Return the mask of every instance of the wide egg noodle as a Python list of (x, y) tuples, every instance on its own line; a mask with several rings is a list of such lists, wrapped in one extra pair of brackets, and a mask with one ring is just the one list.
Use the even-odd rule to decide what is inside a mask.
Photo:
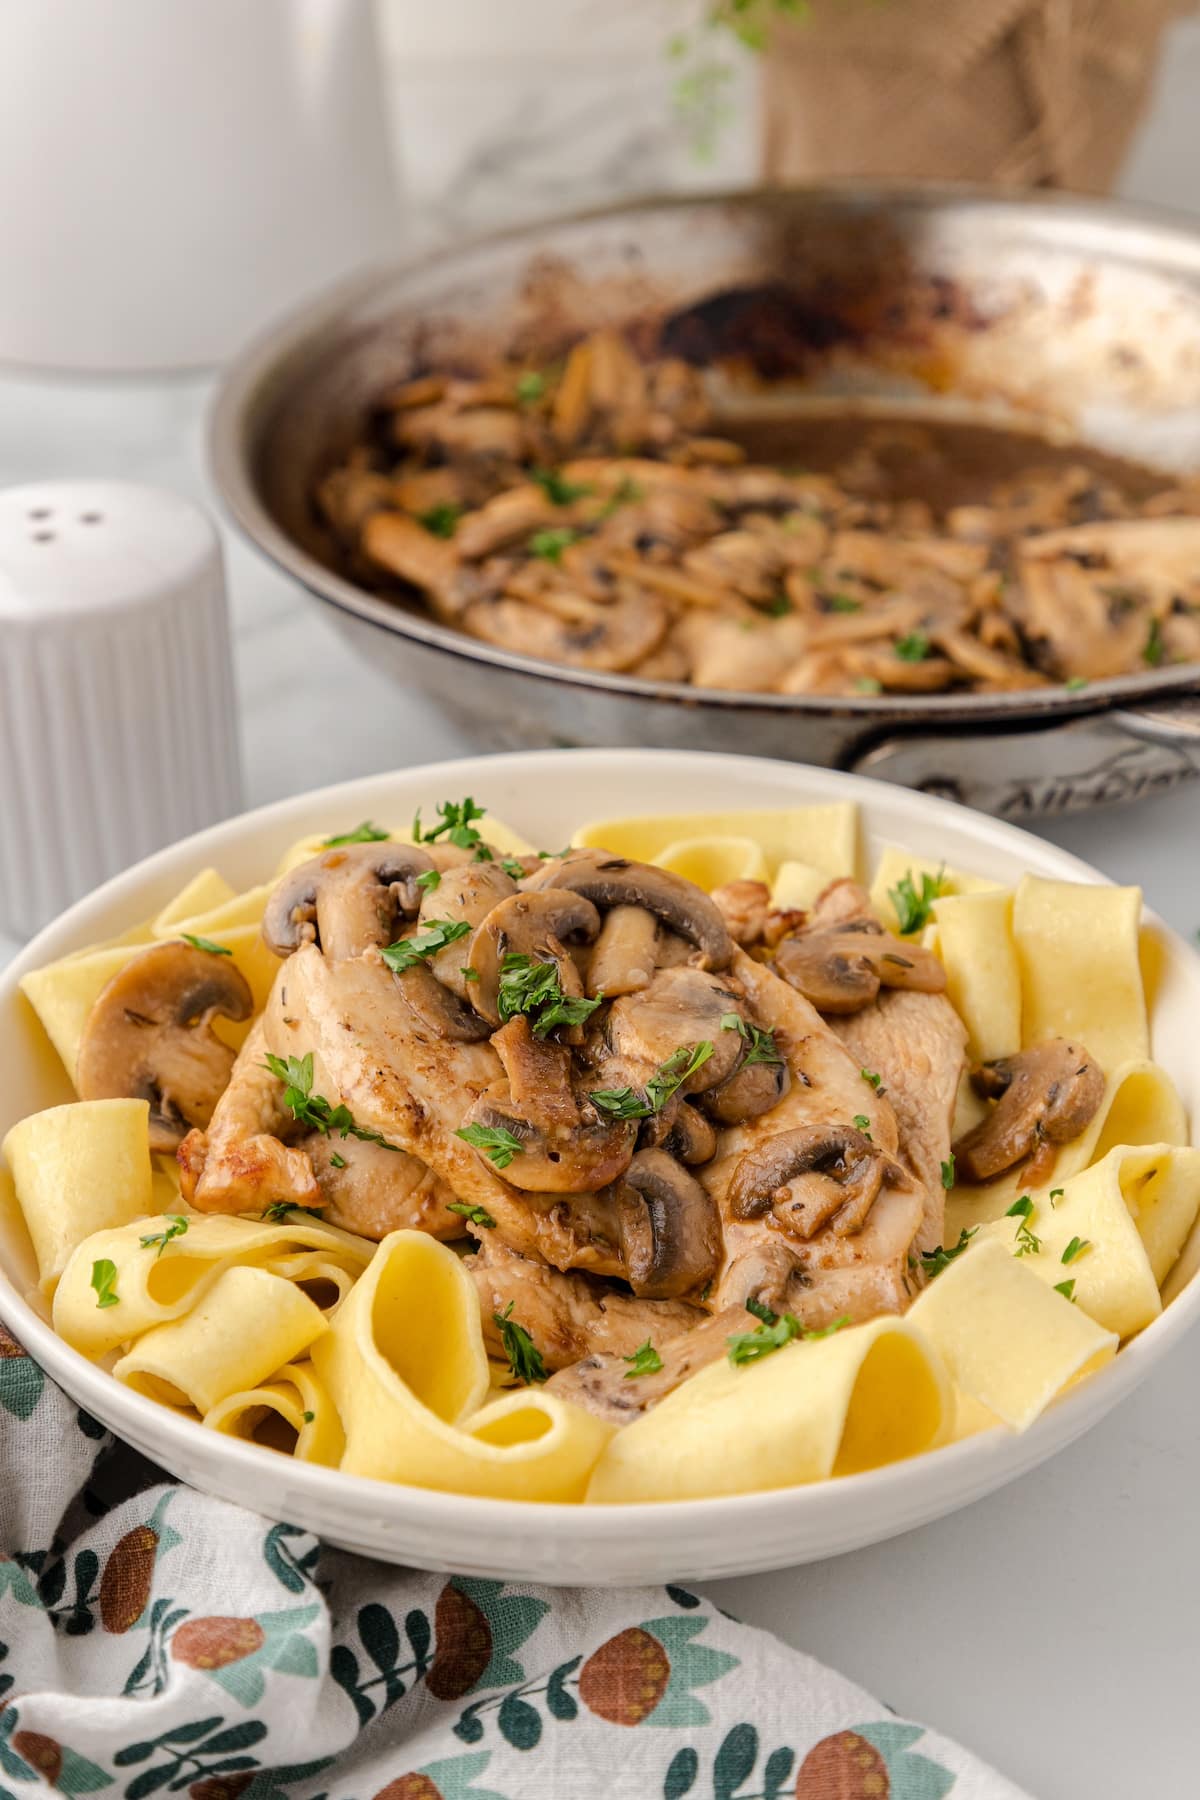
[(921, 892), (924, 877), (938, 883), (938, 893), (944, 895), (961, 895), (993, 891), (1001, 885), (994, 880), (918, 856), (899, 846), (886, 845), (879, 857), (869, 893), (872, 909), (890, 930), (899, 930), (899, 919), (890, 895), (905, 877), (911, 878), (918, 896)]
[[(1060, 1147), (1051, 1176), (1044, 1181), (1042, 1191), (1062, 1186), (1075, 1174), (1106, 1156), (1112, 1148), (1160, 1144), (1185, 1145), (1189, 1138), (1186, 1112), (1169, 1074), (1160, 1066), (1150, 1061), (1135, 1061), (1119, 1066), (1107, 1077), (1102, 1101), (1083, 1133)], [(983, 1185), (958, 1184), (947, 1200), (946, 1242), (954, 1242), (962, 1229), (1002, 1217), (1015, 1198), (1028, 1190), (1019, 1167)]]
[(371, 1266), (336, 1314), (328, 1334), (314, 1346), (313, 1363), (337, 1405), (346, 1434), (343, 1471), (447, 1491), (535, 1501), (577, 1501), (612, 1428), (589, 1413), (535, 1387), (521, 1388), (487, 1405), (489, 1374), (474, 1283), (454, 1253), (423, 1233), (400, 1230), (384, 1240)]
[(853, 802), (843, 802), (786, 809), (751, 809), (743, 811), (683, 813), (633, 817), (623, 816), (586, 823), (576, 831), (571, 843), (580, 848), (602, 848), (635, 861), (655, 862), (666, 848), (682, 840), (748, 838), (758, 845), (771, 872), (787, 861), (800, 861), (824, 871), (825, 881), (858, 874), (858, 808)]
[(780, 863), (771, 886), (771, 904), (774, 909), (807, 911), (811, 909), (824, 889), (829, 885), (831, 878), (826, 871), (798, 859), (789, 859)]
[(30, 1002), (74, 1085), (76, 1078), (79, 1046), (89, 1013), (103, 989), (145, 945), (139, 941), (76, 954), (28, 972), (21, 980), (21, 991)]
[(11, 1170), (16, 1194), (37, 1258), (41, 1287), (48, 1295), (81, 1241), (100, 1231), (122, 1226), (152, 1209), (152, 1170), (148, 1131), (149, 1105), (145, 1100), (122, 1098), (70, 1103), (30, 1115), (11, 1128), (0, 1149)]
[(1162, 1311), (1160, 1287), (1177, 1258), (1200, 1210), (1200, 1150), (1161, 1144), (1134, 1149), (1117, 1148), (1055, 1190), (1040, 1192), (1027, 1217), (1002, 1218), (981, 1228), (980, 1242), (989, 1237), (1012, 1252), (1016, 1228), (1024, 1224), (1039, 1246), (1020, 1259), (1028, 1270), (1052, 1287), (1072, 1279), (1075, 1303), (1101, 1326), (1124, 1340), (1145, 1327)]
[(943, 1368), (919, 1333), (905, 1321), (885, 1317), (812, 1341), (798, 1341), (755, 1362), (733, 1367), (726, 1358), (703, 1369), (613, 1439), (598, 1464), (588, 1490), (588, 1501), (603, 1503), (680, 1500), (774, 1489), (874, 1468), (931, 1449), (951, 1427), (954, 1401)]
[[(163, 1246), (143, 1246), (140, 1239), (166, 1232), (172, 1222), (168, 1216), (142, 1218), (118, 1230), (100, 1231), (80, 1242), (68, 1262), (54, 1296), (53, 1327), (67, 1342), (90, 1358), (100, 1357), (156, 1327), (183, 1317), (230, 1267), (263, 1265), (308, 1250), (319, 1252), (323, 1262), (335, 1263), (352, 1276), (368, 1264), (376, 1248), (371, 1242), (316, 1219), (295, 1212), (280, 1224), (218, 1214), (186, 1215), (188, 1229)], [(93, 1264), (102, 1258), (114, 1262), (117, 1304), (100, 1309), (91, 1282)]]
[(324, 1315), (297, 1286), (263, 1268), (243, 1265), (227, 1268), (184, 1316), (146, 1332), (113, 1367), (115, 1377), (138, 1391), (171, 1405), (190, 1405), (204, 1415), (231, 1394), (252, 1389), (310, 1347), (328, 1328)]
[(1139, 951), (1142, 896), (1140, 888), (1070, 883), (1026, 875), (1016, 889), (1013, 910), (1013, 931), (1021, 973), (1023, 1044), (1033, 1046), (1055, 1035), (1083, 1044), (1105, 1072), (1150, 1055), (1150, 1036)]
[(974, 1061), (986, 1061), (1013, 1054), (1021, 1048), (1021, 979), (1011, 924), (1012, 894), (1006, 889), (945, 896), (934, 902), (930, 945), (940, 957), (946, 972), (948, 997), (968, 1030), (969, 1053)]
[(925, 1334), (942, 1359), (957, 1388), (1015, 1430), (1025, 1430), (1072, 1380), (1101, 1366), (1115, 1354), (1119, 1339), (1037, 1277), (1011, 1250), (990, 1239), (973, 1244), (930, 1282), (906, 1315), (908, 1322)]
[(707, 893), (739, 879), (767, 883), (769, 871), (761, 846), (750, 837), (709, 835), (673, 840), (654, 859), (655, 865), (682, 876)]
[(264, 1443), (269, 1447), (289, 1450), (299, 1460), (337, 1468), (344, 1452), (345, 1438), (337, 1411), (324, 1383), (317, 1377), (310, 1361), (289, 1364), (259, 1386), (231, 1394), (207, 1412), (202, 1421), (206, 1427), (247, 1441)]
[(216, 869), (209, 867), (198, 872), (173, 899), (166, 904), (155, 917), (150, 929), (155, 938), (170, 938), (178, 935), (179, 927), (195, 916), (208, 913), (224, 906), (236, 898), (236, 890)]

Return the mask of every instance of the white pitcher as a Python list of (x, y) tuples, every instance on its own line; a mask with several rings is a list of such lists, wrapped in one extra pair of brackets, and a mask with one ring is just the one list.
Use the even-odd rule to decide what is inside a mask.
[(134, 371), (209, 365), (225, 358), (249, 333), (304, 293), (394, 245), (397, 211), (372, 0), (0, 0), (0, 361), (77, 369)]

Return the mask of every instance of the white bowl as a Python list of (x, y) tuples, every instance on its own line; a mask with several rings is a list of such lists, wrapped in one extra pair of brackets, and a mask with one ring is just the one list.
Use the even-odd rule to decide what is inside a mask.
[[(214, 1495), (308, 1527), (330, 1542), (386, 1561), (471, 1574), (557, 1583), (620, 1584), (731, 1576), (811, 1561), (873, 1543), (937, 1518), (1001, 1486), (1073, 1441), (1135, 1387), (1200, 1314), (1200, 1282), (1175, 1276), (1167, 1310), (1106, 1367), (1055, 1405), (1023, 1436), (997, 1430), (877, 1471), (815, 1485), (731, 1498), (609, 1508), (518, 1504), (385, 1484), (281, 1458), (268, 1450), (204, 1430), (124, 1387), (63, 1343), (21, 1297), (33, 1275), (20, 1232), (0, 1219), (0, 1317), (72, 1399), (173, 1474)], [(628, 813), (768, 806), (849, 800), (859, 802), (868, 856), (888, 842), (1011, 882), (1026, 872), (1093, 883), (1104, 878), (1071, 856), (1017, 829), (952, 804), (865, 779), (791, 764), (693, 753), (594, 750), (484, 756), (352, 782), (246, 814), (161, 852), (109, 883), (46, 929), (0, 978), (0, 1133), (29, 1112), (70, 1097), (66, 1080), (17, 986), (21, 974), (129, 925), (162, 905), (198, 868), (212, 863), (239, 886), (260, 882), (288, 844), (304, 834), (349, 829), (366, 817), (398, 824), (440, 799), (470, 794), (539, 844), (559, 844), (585, 819)], [(1153, 1052), (1173, 1075), (1192, 1118), (1200, 1116), (1200, 1061), (1191, 1050), (1200, 1011), (1200, 957), (1151, 915), (1161, 965), (1152, 984)], [(1181, 1272), (1195, 1270), (1200, 1233), (1193, 1235)]]

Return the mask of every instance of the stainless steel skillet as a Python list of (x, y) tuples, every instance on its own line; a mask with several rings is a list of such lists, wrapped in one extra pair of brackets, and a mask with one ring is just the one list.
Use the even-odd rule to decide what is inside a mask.
[[(850, 403), (1039, 429), (1177, 473), (1200, 470), (1200, 233), (1166, 216), (1102, 201), (952, 188), (854, 185), (649, 200), (508, 232), (362, 278), (287, 320), (250, 348), (225, 377), (211, 426), (214, 478), (232, 515), (257, 546), (331, 608), (334, 621), (372, 662), (432, 694), (476, 742), (494, 748), (552, 743), (726, 749), (858, 769), (1016, 819), (1136, 798), (1172, 785), (1200, 770), (1200, 665), (1163, 668), (1094, 684), (1084, 691), (841, 700), (731, 693), (563, 668), (487, 646), (344, 579), (308, 501), (314, 478), (357, 434), (365, 411), (383, 388), (431, 362), (469, 367), (498, 354), (548, 357), (581, 332), (615, 322), (649, 345), (683, 317), (709, 331), (715, 365), (735, 356), (773, 365), (770, 390), (744, 391), (733, 405), (794, 410)], [(745, 296), (765, 296), (756, 327), (747, 350)]]

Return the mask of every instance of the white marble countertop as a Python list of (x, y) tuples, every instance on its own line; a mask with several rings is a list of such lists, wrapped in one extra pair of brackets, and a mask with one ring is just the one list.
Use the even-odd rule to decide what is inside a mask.
[[(1042, 1800), (1195, 1794), (1194, 1721), (1200, 1582), (1194, 1522), (1200, 1463), (1194, 1396), (1200, 1345), (1193, 1342), (1092, 1433), (1047, 1466), (954, 1517), (881, 1546), (811, 1568), (712, 1585), (719, 1603), (842, 1669), (889, 1704), (960, 1738)], [(236, 539), (226, 537), (249, 805), (348, 777), (458, 753), (467, 747), (420, 696), (402, 694), (350, 651), (310, 603)], [(212, 504), (204, 469), (203, 418), (210, 385), (199, 379), (65, 382), (0, 375), (0, 486), (39, 478), (91, 474), (153, 481)], [(1200, 926), (1200, 785), (1152, 801), (1047, 825), (1045, 834), (1122, 880), (1142, 882), (1152, 905), (1188, 937)], [(0, 963), (16, 947), (0, 937)]]

